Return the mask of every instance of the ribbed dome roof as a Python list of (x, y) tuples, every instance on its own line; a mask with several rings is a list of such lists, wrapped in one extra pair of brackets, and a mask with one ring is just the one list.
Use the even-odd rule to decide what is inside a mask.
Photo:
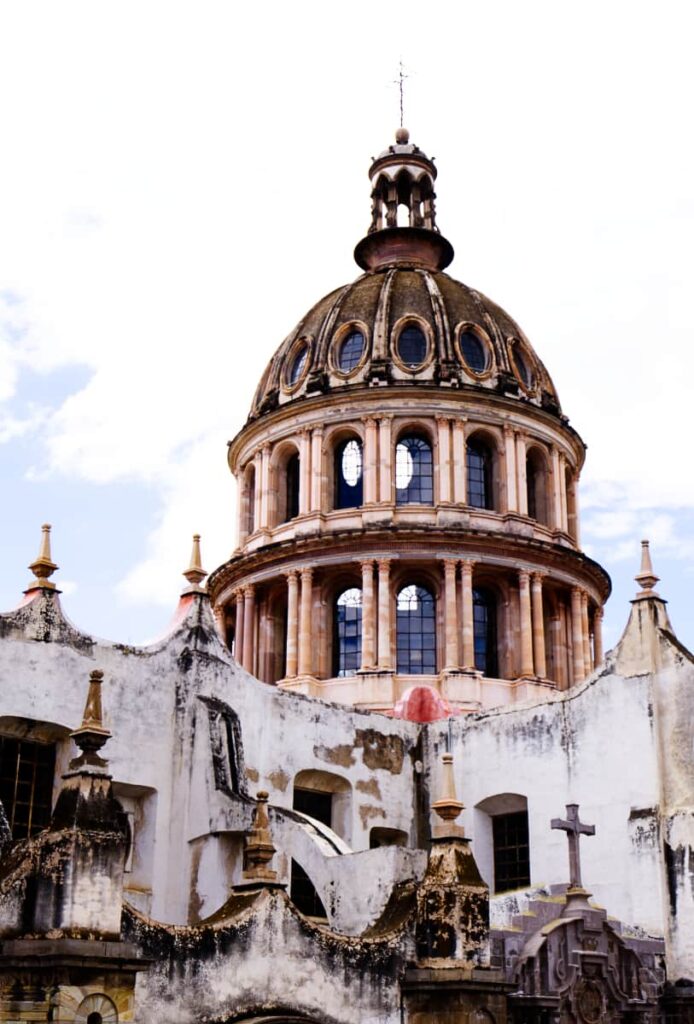
[[(285, 404), (328, 392), (388, 384), (405, 387), (440, 385), (447, 388), (482, 389), (518, 398), (560, 414), (559, 400), (551, 378), (515, 321), (488, 298), (439, 270), (395, 264), (372, 271), (321, 299), (305, 316), (277, 350), (262, 377), (253, 402), (250, 420)], [(408, 329), (419, 335), (419, 350), (426, 353), (416, 366), (399, 336)], [(351, 359), (345, 358), (347, 340), (351, 335)]]

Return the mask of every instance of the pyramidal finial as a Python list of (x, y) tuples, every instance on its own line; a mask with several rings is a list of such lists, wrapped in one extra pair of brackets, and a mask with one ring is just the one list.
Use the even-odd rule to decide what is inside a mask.
[(90, 672), (89, 687), (83, 715), (83, 719), (81, 727), (70, 734), (81, 752), (79, 756), (70, 761), (70, 769), (78, 769), (88, 765), (92, 768), (102, 769), (106, 767), (107, 761), (101, 758), (98, 752), (111, 736), (111, 732), (103, 727), (101, 688), (104, 673), (97, 669)]
[(464, 804), (457, 799), (453, 767), (453, 755), (445, 752), (442, 756), (442, 782), (440, 795), (438, 799), (432, 803), (432, 808), (438, 816), (444, 822), (444, 826), (436, 826), (434, 838), (455, 833), (462, 834), (462, 828), (453, 824), (464, 808)]
[(245, 868), (243, 872), (243, 877), (246, 882), (268, 882), (272, 883), (277, 881), (277, 872), (268, 867), (276, 851), (271, 836), (268, 812), (268, 791), (261, 790), (257, 792), (257, 802), (254, 813), (252, 827), (245, 840)]
[(207, 573), (202, 566), (200, 546), (200, 534), (194, 534), (190, 562), (188, 567), (183, 574), (189, 584), (183, 593), (205, 593), (205, 589), (200, 585), (207, 575)]
[(654, 589), (655, 585), (660, 579), (654, 572), (651, 559), (648, 540), (641, 540), (642, 547), (640, 572), (635, 576), (635, 580), (642, 588), (636, 598), (653, 597), (659, 596)]
[(28, 593), (33, 590), (42, 589), (57, 591), (55, 583), (51, 582), (49, 578), (59, 567), (51, 559), (50, 535), (51, 529), (51, 524), (42, 524), (42, 535), (39, 553), (36, 559), (30, 564), (29, 569), (33, 572), (35, 579), (31, 581), (25, 592)]

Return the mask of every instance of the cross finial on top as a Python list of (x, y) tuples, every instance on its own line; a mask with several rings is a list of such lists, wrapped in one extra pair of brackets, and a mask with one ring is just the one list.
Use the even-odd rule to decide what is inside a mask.
[(551, 820), (551, 828), (565, 831), (568, 837), (569, 849), (570, 877), (570, 889), (582, 889), (579, 842), (581, 835), (595, 835), (595, 825), (586, 825), (580, 821), (577, 804), (566, 804), (567, 820), (556, 818)]
[(405, 72), (402, 58), (399, 62), (398, 78), (395, 82), (399, 89), (400, 122), (401, 130), (404, 126), (404, 80), (409, 77)]

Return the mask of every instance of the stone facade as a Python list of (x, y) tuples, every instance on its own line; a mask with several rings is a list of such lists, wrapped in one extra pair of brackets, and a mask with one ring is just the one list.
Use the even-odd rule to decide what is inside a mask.
[[(0, 1021), (154, 1022), (316, 1021), (325, 1024), (470, 1024), (682, 1020), (691, 1017), (694, 970), (694, 759), (690, 736), (694, 707), (694, 660), (674, 636), (646, 545), (629, 621), (615, 650), (603, 653), (599, 623), (610, 580), (580, 549), (575, 493), (584, 447), (562, 413), (551, 379), (517, 326), (497, 306), (444, 274), (453, 250), (436, 229), (433, 163), (402, 133), (372, 167), (372, 229), (355, 251), (366, 276), (318, 303), (279, 349), (258, 389), (249, 420), (228, 451), (240, 484), (240, 548), (205, 586), (197, 537), (176, 613), (165, 637), (148, 647), (132, 647), (88, 637), (66, 619), (55, 583), (48, 526), (21, 605), (0, 617)], [(345, 481), (335, 479), (352, 440)], [(408, 225), (397, 227), (398, 206), (407, 210)], [(575, 803), (588, 827), (577, 833)]]

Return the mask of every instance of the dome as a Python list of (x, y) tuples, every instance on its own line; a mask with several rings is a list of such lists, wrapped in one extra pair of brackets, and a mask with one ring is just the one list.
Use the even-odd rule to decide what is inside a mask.
[[(388, 384), (405, 387), (431, 385), (455, 389), (482, 389), (533, 404), (560, 415), (558, 396), (548, 372), (515, 321), (487, 297), (437, 269), (408, 265), (406, 257), (400, 260), (393, 257), (390, 263), (325, 296), (306, 314), (275, 353), (260, 381), (249, 416), (252, 420), (284, 404), (341, 389)], [(367, 237), (369, 241), (380, 236), (401, 236), (407, 228), (385, 229)]]

